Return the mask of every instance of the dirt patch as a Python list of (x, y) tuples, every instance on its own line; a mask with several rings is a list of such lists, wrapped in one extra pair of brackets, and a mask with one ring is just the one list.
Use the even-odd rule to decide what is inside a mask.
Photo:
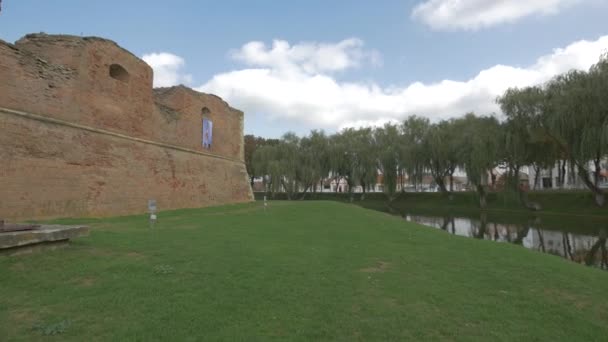
[(93, 278), (91, 277), (87, 277), (81, 280), (80, 284), (85, 287), (89, 287), (93, 286), (96, 282), (97, 281)]
[(131, 251), (133, 252), (128, 252), (126, 255), (127, 257), (137, 259), (141, 259), (145, 258), (145, 255), (137, 252), (135, 252)]
[(399, 305), (398, 301), (394, 298), (385, 298), (384, 300), (384, 304), (388, 307), (392, 308), (396, 308), (400, 306)]
[(126, 257), (130, 259), (143, 259), (147, 256), (136, 251), (125, 252), (120, 251), (107, 249), (94, 247), (86, 247), (86, 251), (89, 255), (99, 257)]
[(571, 292), (563, 290), (559, 290), (550, 288), (546, 288), (544, 291), (544, 295), (554, 302), (561, 302), (565, 301), (568, 302), (579, 310), (584, 310), (592, 306), (592, 302), (585, 298), (581, 296)]
[(204, 216), (219, 216), (236, 214), (249, 213), (258, 211), (263, 210), (263, 207), (255, 206), (256, 207), (251, 207), (219, 212), (214, 212), (205, 214)]
[(365, 273), (380, 273), (384, 272), (390, 267), (390, 263), (383, 261), (377, 261), (375, 265), (374, 266), (361, 269), (358, 271)]
[(24, 271), (25, 269), (25, 264), (22, 262), (17, 262), (10, 266), (10, 270), (13, 271)]
[(73, 280), (73, 283), (80, 287), (91, 287), (97, 283), (97, 282), (96, 278), (92, 277), (80, 277), (82, 278), (77, 278)]
[(86, 247), (86, 251), (91, 255), (93, 256), (97, 256), (108, 257), (113, 256), (114, 253), (106, 249), (103, 249), (95, 247)]
[(30, 325), (39, 319), (39, 313), (29, 310), (19, 309), (9, 310), (9, 321), (11, 321), (17, 325)]

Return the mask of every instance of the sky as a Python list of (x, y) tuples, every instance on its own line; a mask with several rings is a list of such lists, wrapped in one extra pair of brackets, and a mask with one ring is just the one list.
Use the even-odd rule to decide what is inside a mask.
[(400, 121), (410, 115), (425, 116), (434, 121), (461, 116), (468, 112), (501, 115), (495, 99), (508, 88), (541, 84), (557, 74), (573, 69), (589, 69), (608, 48), (608, 0), (393, 0), (371, 1), (343, 0), (324, 1), (226, 0), (221, 1), (83, 0), (3, 0), (0, 15), (0, 39), (12, 42), (30, 32), (42, 32), (104, 37), (115, 41), (147, 62), (154, 69), (154, 86), (186, 85), (200, 91), (218, 95), (235, 107), (245, 112), (245, 133), (277, 138), (288, 130), (304, 136), (312, 129), (323, 129), (331, 133), (347, 127), (371, 126)]

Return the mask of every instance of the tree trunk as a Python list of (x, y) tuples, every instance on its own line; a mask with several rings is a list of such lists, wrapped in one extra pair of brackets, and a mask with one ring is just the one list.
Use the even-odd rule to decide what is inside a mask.
[(537, 229), (537, 233), (539, 238), (539, 246), (542, 252), (546, 252), (545, 248), (544, 239), (544, 238), (540, 229)]
[(443, 220), (441, 227), (442, 230), (448, 231), (448, 227), (451, 222), (451, 218), (449, 216), (445, 216), (444, 215)]
[(485, 209), (487, 204), (486, 193), (485, 189), (484, 189), (483, 185), (479, 184), (478, 186), (477, 184), (477, 190), (479, 197), (480, 208), (483, 209)]
[(523, 244), (523, 240), (528, 234), (530, 229), (530, 225), (529, 224), (525, 224), (520, 230), (518, 230), (515, 240), (512, 242), (515, 244), (521, 245)]
[(594, 175), (594, 183), (596, 187), (599, 187), (600, 172), (601, 170), (600, 159), (599, 154), (594, 161), (595, 170)]
[(291, 190), (287, 185), (284, 180), (282, 178), (281, 183), (284, 189), (287, 196), (287, 199), (289, 200), (293, 199), (291, 197)]
[(601, 231), (598, 240), (592, 247), (586, 257), (585, 260), (586, 265), (593, 265), (595, 257), (595, 255), (601, 247), (604, 251), (606, 247), (605, 247), (607, 240), (606, 236), (605, 231)]
[(435, 181), (437, 184), (442, 194), (448, 194), (449, 192), (447, 188), (446, 189), (445, 181), (442, 176), (437, 176), (433, 178), (435, 179)]
[(364, 181), (361, 181), (362, 187), (362, 196), (360, 197), (360, 201), (364, 201), (365, 200), (366, 190), (367, 185), (366, 185)]
[(450, 187), (450, 192), (453, 192), (454, 191), (453, 184), (453, 176), (454, 170), (451, 170), (449, 175)]
[(587, 187), (593, 192), (596, 205), (600, 207), (603, 207), (605, 203), (605, 195), (603, 191), (597, 186), (592, 181), (589, 176), (589, 172), (582, 166), (577, 162), (576, 164), (580, 178)]
[(520, 184), (520, 178), (519, 171), (521, 167), (522, 166), (516, 165), (513, 169), (512, 179), (513, 185), (512, 183), (513, 188), (516, 192), (520, 192), (522, 190)]
[(572, 253), (572, 249), (571, 247), (569, 238), (567, 233), (562, 233), (562, 242), (564, 250), (564, 254), (566, 257), (567, 258), (571, 260), (574, 260)]
[(557, 162), (557, 184), (555, 184), (557, 187), (561, 189), (562, 187), (562, 162), (563, 161), (559, 160)]
[(562, 176), (561, 177), (561, 181), (560, 188), (562, 188), (563, 189), (566, 183), (566, 160), (563, 160), (562, 163), (561, 168), (561, 172)]
[(533, 189), (536, 190), (537, 190), (538, 186), (538, 184), (540, 173), (540, 166), (536, 165), (534, 166), (535, 174), (534, 181), (534, 185)]
[(568, 163), (569, 169), (569, 182), (570, 188), (576, 188), (577, 184), (576, 183), (576, 177), (575, 166), (572, 160), (571, 159)]
[(530, 202), (528, 196), (527, 192), (523, 191), (523, 189), (522, 188), (519, 192), (520, 203), (521, 202), (525, 208), (534, 211), (540, 211), (541, 209), (541, 205), (535, 202)]
[(480, 215), (480, 224), (479, 229), (474, 236), (475, 238), (480, 239), (484, 239), (485, 234), (487, 229), (487, 213), (483, 212)]
[(539, 204), (529, 201), (528, 194), (525, 190), (521, 185), (519, 176), (520, 172), (519, 171), (521, 167), (518, 165), (513, 168), (513, 174), (511, 182), (515, 192), (519, 195), (520, 203), (527, 209), (535, 211), (539, 211), (541, 208)]
[(313, 186), (311, 184), (310, 186), (306, 186), (303, 192), (301, 198), (300, 196), (300, 200), (304, 200), (307, 194), (308, 190), (309, 189)]

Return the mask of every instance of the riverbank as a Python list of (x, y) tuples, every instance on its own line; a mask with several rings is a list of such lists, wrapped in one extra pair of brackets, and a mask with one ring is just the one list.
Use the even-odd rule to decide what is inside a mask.
[(161, 212), (156, 227), (150, 228), (146, 215), (90, 220), (62, 220), (58, 223), (85, 223), (91, 226), (91, 236), (77, 239), (65, 249), (17, 257), (1, 257), (0, 331), (7, 341), (56, 340), (66, 341), (101, 340), (419, 340), (511, 341), (516, 340), (568, 340), (601, 341), (608, 333), (608, 304), (603, 299), (608, 273), (512, 245), (455, 236), (382, 213), (336, 202), (314, 201), (272, 201), (266, 209), (258, 202), (231, 206)]
[[(540, 204), (541, 210), (534, 212), (523, 207), (520, 202), (517, 194), (498, 192), (489, 193), (487, 197), (488, 204), (484, 211), (497, 213), (518, 214), (528, 214), (533, 213), (544, 216), (549, 215), (558, 216), (562, 215), (604, 218), (608, 219), (608, 206), (600, 208), (595, 205), (592, 195), (589, 191), (534, 191), (528, 192), (529, 201)], [(431, 211), (435, 214), (445, 212), (454, 212), (476, 214), (480, 212), (478, 197), (475, 192), (453, 192), (451, 201), (446, 195), (439, 193), (419, 193), (405, 192), (399, 194), (396, 200), (391, 204), (392, 210), (402, 211), (414, 210), (419, 211)], [(367, 208), (383, 211), (391, 210), (387, 205), (387, 196), (382, 193), (367, 193), (362, 201), (361, 193), (354, 193), (352, 202)], [(295, 198), (307, 200), (326, 200), (344, 202), (350, 202), (350, 195), (346, 193), (325, 193), (316, 193), (300, 194)], [(283, 193), (278, 193), (273, 196), (266, 194), (267, 199), (286, 200), (287, 196)], [(263, 199), (265, 193), (254, 193), (257, 200)]]

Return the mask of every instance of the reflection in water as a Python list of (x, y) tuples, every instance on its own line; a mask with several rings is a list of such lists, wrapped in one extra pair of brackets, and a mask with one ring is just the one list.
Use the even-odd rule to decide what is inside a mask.
[(479, 220), (449, 216), (441, 217), (424, 216), (407, 214), (403, 217), (407, 220), (446, 231), (451, 234), (481, 239), (518, 244), (526, 248), (557, 255), (575, 262), (592, 266), (596, 266), (602, 269), (608, 270), (608, 259), (607, 242), (608, 232), (603, 228), (597, 236), (592, 236), (553, 230), (534, 228), (540, 226), (540, 218), (536, 217), (522, 224), (509, 224), (489, 222), (486, 213), (481, 213)]

